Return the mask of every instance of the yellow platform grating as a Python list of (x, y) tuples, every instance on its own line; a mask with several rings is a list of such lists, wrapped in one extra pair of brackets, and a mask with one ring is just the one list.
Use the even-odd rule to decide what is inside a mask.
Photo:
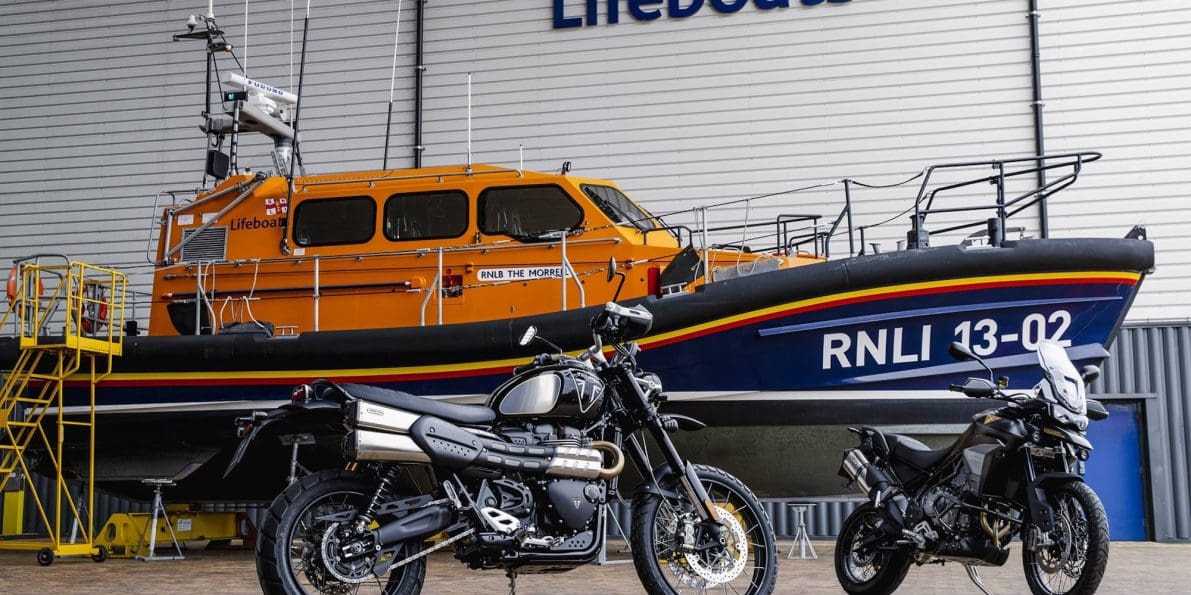
[[(42, 539), (0, 539), (0, 549), (39, 550), (39, 562), (43, 554), (52, 556), (98, 554), (94, 551), (94, 493), (95, 385), (111, 372), (113, 358), (121, 354), (127, 282), (126, 276), (118, 271), (63, 259), (64, 264), (41, 264), (41, 257), (17, 262), (15, 282), (8, 282), (8, 310), (0, 320), (0, 331), (7, 331), (11, 322), (20, 352), (0, 387), (0, 486), (8, 485), (10, 479), (28, 477), (32, 471), (51, 472), (55, 478), (55, 492), (51, 501), (43, 501), (30, 482), (23, 482), (49, 535)], [(64, 477), (64, 444), (67, 436), (76, 437), (80, 431), (85, 435), (87, 476), (84, 493), (77, 499)], [(77, 374), (84, 379), (89, 398), (79, 414), (67, 419), (64, 413), (64, 397), (68, 378)], [(62, 543), (73, 524), (78, 531), (73, 543)], [(34, 468), (29, 456), (29, 450), (36, 450), (42, 463)]]

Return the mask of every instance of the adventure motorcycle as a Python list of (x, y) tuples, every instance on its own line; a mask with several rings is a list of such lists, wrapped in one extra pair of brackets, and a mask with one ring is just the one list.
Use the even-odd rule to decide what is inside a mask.
[[(668, 433), (705, 427), (694, 419), (657, 411), (666, 399), (658, 376), (638, 369), (636, 340), (648, 333), (653, 317), (645, 308), (628, 308), (610, 302), (592, 321), (594, 345), (574, 358), (528, 329), (520, 342), (524, 347), (536, 338), (556, 350), (536, 357), (493, 392), (483, 407), (451, 404), (370, 386), (319, 381), (297, 387), (291, 403), (258, 418), (232, 460), (229, 473), (263, 429), (341, 433), (348, 468), (318, 472), (297, 480), (274, 500), (261, 526), (257, 549), (257, 568), (262, 589), (268, 593), (353, 593), (362, 588), (393, 594), (419, 593), (425, 576), (427, 554), (454, 545), (456, 557), (474, 569), (504, 569), (514, 587), (516, 572), (564, 571), (595, 560), (602, 548), (609, 499), (620, 498), (619, 481), (627, 457), (645, 478), (632, 501), (631, 547), (635, 566), (646, 591), (657, 594), (708, 591), (766, 594), (773, 591), (777, 571), (775, 538), (770, 520), (757, 498), (743, 483), (723, 470), (686, 461), (672, 444)], [(652, 466), (644, 433), (660, 448), (662, 465)], [(609, 359), (604, 354), (605, 342), (615, 351)]]
[(972, 581), (986, 593), (975, 567), (1004, 565), (1012, 536), (1021, 535), (1024, 570), (1030, 590), (1036, 594), (1094, 593), (1103, 577), (1109, 550), (1108, 521), (1100, 499), (1078, 473), (1093, 447), (1086, 437), (1087, 421), (1105, 419), (1109, 414), (1099, 402), (1085, 398), (1085, 384), (1099, 376), (1099, 368), (1087, 365), (1080, 375), (1062, 347), (1046, 340), (1036, 350), (1045, 377), (1030, 394), (1007, 394), (1007, 377), (994, 384), (992, 369), (960, 343), (953, 343), (949, 352), (958, 359), (978, 361), (989, 373), (989, 379), (973, 378), (951, 389), (971, 397), (1006, 401), (1007, 405), (980, 413), (953, 445), (936, 451), (911, 438), (867, 427), (850, 430), (860, 435), (861, 447), (845, 451), (840, 474), (870, 499), (847, 517), (837, 541), (835, 564), (837, 577), (846, 592), (857, 594), (891, 593), (901, 584), (911, 564), (957, 562), (964, 565)]

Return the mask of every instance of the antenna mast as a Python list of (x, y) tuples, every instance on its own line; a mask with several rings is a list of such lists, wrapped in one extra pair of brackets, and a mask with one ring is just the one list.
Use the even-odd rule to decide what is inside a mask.
[[(248, 77), (247, 65), (248, 67), (248, 49), (249, 45), (248, 41), (249, 35), (249, 0), (245, 0), (244, 16), (245, 20), (244, 29), (244, 41), (243, 62), (242, 71), (244, 76)], [(213, 0), (209, 1), (213, 4)]]
[(467, 75), (468, 79), (467, 84), (467, 171), (472, 172), (472, 73), (468, 71)]
[[(310, 8), (310, 0), (307, 0), (304, 20), (302, 44), (299, 71), (298, 91), (292, 128), (294, 133), (294, 148), (290, 155), (290, 163), (287, 173), (287, 204), (292, 204), (294, 189), (294, 178), (295, 162), (298, 158), (300, 144), (299, 131), (300, 113), (308, 37)], [(287, 256), (290, 252), (287, 239), (288, 233), (288, 211), (284, 219), (282, 228), (281, 251)]]
[(391, 81), (390, 88), (390, 96), (388, 104), (388, 112), (386, 124), (384, 154), (382, 165), (382, 170), (387, 170), (387, 161), (388, 157), (392, 115), (393, 109), (397, 60), (398, 46), (400, 35), (402, 0), (399, 0), (397, 10), (397, 20), (393, 53)]

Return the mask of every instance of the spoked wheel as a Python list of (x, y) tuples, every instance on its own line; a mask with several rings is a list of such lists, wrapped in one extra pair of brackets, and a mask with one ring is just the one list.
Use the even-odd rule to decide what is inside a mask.
[[(699, 465), (696, 472), (718, 512), (723, 528), (711, 527), (700, 522), (694, 506), (684, 498), (666, 498), (644, 491), (639, 492), (633, 503), (632, 548), (635, 566), (644, 587), (651, 594), (697, 593), (766, 594), (773, 591), (777, 573), (776, 542), (770, 520), (757, 498), (742, 482), (720, 469)], [(678, 491), (678, 482), (671, 482), (665, 489)]]
[(1107, 518), (1103, 506), (1095, 492), (1083, 482), (1071, 481), (1059, 485), (1048, 493), (1055, 513), (1055, 522), (1052, 530), (1045, 533), (1030, 524), (1024, 530), (1023, 564), (1030, 589), (1036, 595), (1090, 594), (1096, 591), (1106, 569), (1109, 547), (1109, 532)]
[(372, 494), (372, 483), (366, 476), (339, 470), (332, 470), (309, 475), (292, 485), (274, 500), (262, 525), (257, 547), (257, 569), (262, 591), (271, 594), (306, 594), (383, 593), (387, 595), (412, 595), (420, 592), (425, 574), (425, 558), (417, 559), (390, 571), (387, 578), (374, 576), (373, 567), (391, 557), (399, 560), (421, 551), (421, 541), (407, 543), (396, 549), (376, 553), (362, 550), (345, 555), (345, 549), (350, 550), (354, 539), (351, 522), (341, 520), (353, 517), (367, 506)]
[(837, 578), (845, 591), (855, 594), (882, 594), (894, 592), (904, 579), (912, 560), (906, 551), (881, 547), (889, 541), (880, 536), (880, 515), (871, 503), (865, 503), (856, 509), (845, 522), (837, 539), (835, 554), (835, 565)]

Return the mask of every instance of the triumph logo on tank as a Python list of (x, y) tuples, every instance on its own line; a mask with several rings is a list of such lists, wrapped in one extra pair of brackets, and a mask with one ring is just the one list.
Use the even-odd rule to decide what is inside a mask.
[(233, 231), (246, 230), (252, 230), (283, 227), (284, 221), (284, 217), (280, 217), (268, 219), (240, 217), (231, 221), (230, 228)]
[[(553, 26), (557, 29), (620, 23), (623, 9), (628, 16), (637, 21), (653, 21), (663, 17), (677, 19), (692, 17), (705, 8), (721, 14), (730, 14), (739, 12), (751, 4), (757, 10), (764, 12), (801, 6), (808, 7), (824, 4), (844, 4), (852, 0), (553, 0)], [(601, 24), (601, 15), (605, 20)]]

